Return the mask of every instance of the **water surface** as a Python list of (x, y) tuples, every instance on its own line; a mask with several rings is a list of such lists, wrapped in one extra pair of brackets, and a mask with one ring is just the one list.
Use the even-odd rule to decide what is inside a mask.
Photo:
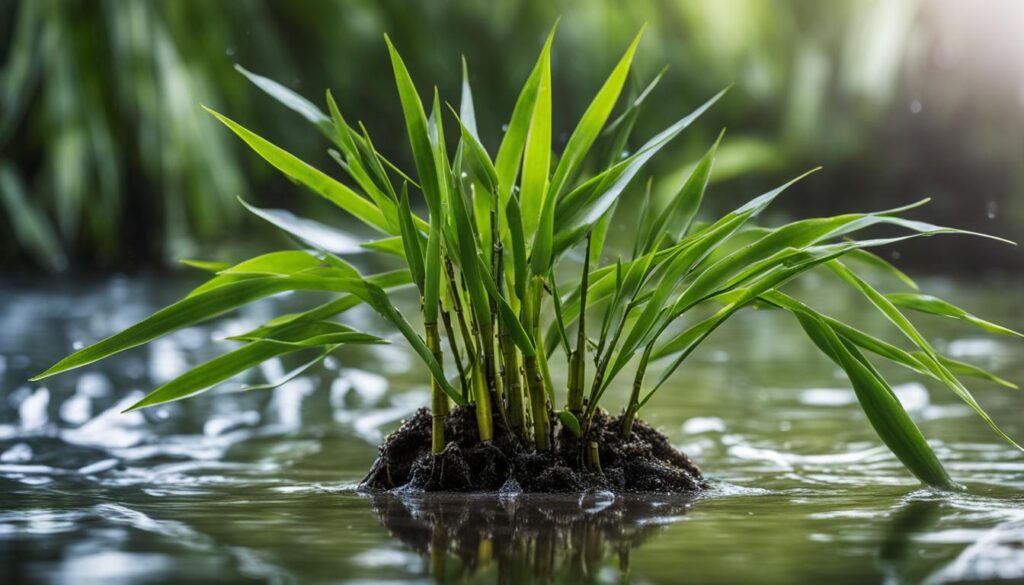
[[(310, 300), (297, 294), (264, 302), (210, 325), (188, 329), (100, 364), (38, 384), (25, 381), (71, 350), (129, 324), (185, 293), (194, 282), (186, 277), (151, 277), (84, 282), (7, 280), (0, 290), (0, 583), (320, 583), (474, 582), (716, 583), (930, 583), (1024, 581), (1024, 456), (999, 441), (980, 419), (942, 387), (893, 366), (882, 369), (954, 477), (968, 489), (954, 496), (923, 490), (882, 445), (867, 424), (844, 377), (813, 349), (790, 317), (770, 311), (750, 312), (717, 331), (643, 414), (704, 467), (714, 488), (697, 499), (658, 497), (370, 496), (354, 490), (383, 436), (429, 398), (424, 376), (403, 345), (343, 351), (271, 391), (237, 391), (245, 385), (280, 380), (302, 360), (269, 363), (253, 375), (196, 399), (125, 415), (118, 412), (146, 391), (228, 346), (210, 343)], [(1024, 382), (1024, 342), (983, 335), (949, 320), (923, 317), (918, 320), (942, 351)], [(996, 322), (1023, 329), (1024, 287), (1010, 284), (934, 281), (926, 287)], [(820, 308), (880, 332), (885, 322), (826, 280), (794, 291)], [(1011, 435), (1024, 439), (1024, 394), (973, 381), (969, 387)], [(387, 331), (371, 314), (356, 310), (346, 321), (369, 331)], [(626, 390), (616, 389), (607, 404), (619, 409)]]

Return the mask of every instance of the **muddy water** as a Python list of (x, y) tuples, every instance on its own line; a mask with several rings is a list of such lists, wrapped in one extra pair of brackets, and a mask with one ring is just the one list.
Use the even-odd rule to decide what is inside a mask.
[[(429, 399), (422, 372), (402, 346), (344, 351), (271, 391), (239, 392), (244, 385), (282, 379), (297, 362), (270, 363), (249, 377), (198, 399), (125, 416), (118, 412), (142, 393), (219, 351), (208, 342), (245, 329), (310, 298), (292, 296), (270, 300), (212, 325), (189, 329), (101, 364), (42, 383), (24, 381), (76, 346), (108, 334), (184, 293), (192, 282), (184, 278), (118, 278), (95, 282), (9, 280), (0, 284), (0, 572), (2, 583), (332, 583), (463, 582), (732, 583), (927, 583), (1024, 581), (1024, 456), (1001, 443), (971, 411), (941, 387), (895, 368), (882, 369), (965, 493), (950, 495), (923, 490), (882, 446), (867, 425), (844, 378), (812, 348), (789, 317), (767, 311), (752, 312), (717, 331), (643, 414), (702, 464), (715, 487), (699, 499), (589, 496), (580, 498), (367, 496), (354, 490), (384, 433)], [(981, 335), (947, 320), (923, 317), (919, 322), (945, 352), (1024, 382), (1024, 342)], [(1024, 329), (1021, 285), (938, 281), (927, 286), (981, 315)], [(826, 281), (793, 291), (818, 307), (878, 331), (885, 323)], [(1024, 395), (975, 381), (970, 388), (1013, 436), (1024, 439)], [(369, 314), (356, 311), (347, 321), (368, 330), (387, 330)], [(620, 407), (625, 389), (610, 394), (609, 406)]]

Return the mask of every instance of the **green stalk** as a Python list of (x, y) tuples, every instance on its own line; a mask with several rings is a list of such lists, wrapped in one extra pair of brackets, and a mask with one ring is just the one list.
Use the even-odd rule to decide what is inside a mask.
[[(567, 402), (569, 410), (574, 414), (579, 415), (583, 412), (583, 386), (585, 378), (586, 330), (586, 305), (588, 289), (591, 242), (591, 234), (588, 232), (580, 292), (580, 305), (576, 346), (570, 358), (569, 383), (567, 394)], [(557, 289), (552, 294), (558, 294)]]
[(524, 358), (525, 374), (529, 393), (534, 435), (534, 441), (537, 449), (542, 450), (548, 449), (550, 445), (549, 436), (548, 411), (543, 379), (539, 370), (536, 356), (528, 356)]
[(502, 332), (499, 338), (502, 355), (502, 376), (509, 414), (509, 419), (512, 429), (517, 435), (522, 436), (525, 428), (525, 421), (523, 392), (519, 362), (519, 354), (510, 337), (502, 326)]
[(463, 364), (461, 358), (450, 314), (448, 311), (442, 310), (441, 315), (446, 335), (459, 375), (463, 398), (468, 401), (470, 393), (470, 389), (468, 383), (468, 378)]
[(638, 366), (629, 400), (622, 421), (621, 433), (623, 438), (628, 438), (632, 432), (633, 427), (637, 413), (640, 407), (639, 400), (642, 385), (646, 370), (653, 347), (653, 342), (647, 345)]
[[(525, 428), (524, 405), (518, 354), (507, 327), (502, 320), (498, 320), (498, 344), (501, 355), (501, 366), (500, 375), (504, 392), (505, 403), (508, 424), (514, 435), (523, 437)], [(500, 295), (505, 282), (502, 250), (500, 240), (495, 239), (495, 255), (493, 263), (493, 273), (496, 278), (496, 287)], [(492, 234), (497, 234), (497, 226), (492, 224)]]
[[(495, 346), (494, 332), (497, 326), (497, 299), (492, 297), (489, 301), (490, 319), (487, 332), (483, 340), (485, 344), (485, 369), (487, 385), (492, 406), (497, 409), (502, 422), (506, 429), (511, 428), (511, 424), (505, 404), (502, 398), (501, 383), (498, 373), (497, 362), (494, 350)], [(490, 214), (490, 226), (492, 238), (491, 247), (491, 270), (496, 279), (501, 280), (497, 276), (501, 274), (501, 256), (502, 250), (499, 238), (496, 209), (492, 208)]]
[[(445, 418), (449, 411), (449, 405), (447, 396), (436, 379), (432, 378), (431, 386), (432, 408), (432, 454), (438, 454), (443, 451), (446, 443), (444, 424)], [(441, 349), (437, 321), (425, 323), (427, 347), (433, 355), (438, 364), (442, 364), (443, 355)]]
[(460, 290), (455, 275), (453, 265), (449, 257), (445, 254), (444, 259), (447, 280), (452, 300), (453, 306), (463, 339), (467, 354), (467, 360), (471, 363), (476, 361), (472, 346), (471, 340), (474, 339), (467, 324), (464, 313)]
[[(545, 387), (545, 381), (539, 368), (538, 356), (543, 355), (543, 350), (524, 358), (524, 364), (527, 387), (529, 392), (531, 411), (533, 421), (534, 437), (536, 447), (541, 450), (549, 448), (549, 425), (547, 401), (547, 393)], [(526, 319), (526, 329), (535, 339), (539, 339), (539, 313), (543, 292), (543, 277), (535, 276), (531, 281), (524, 312)]]
[(493, 436), (493, 422), (490, 398), (482, 366), (479, 362), (475, 362), (473, 366), (473, 376), (472, 385), (476, 409), (476, 417), (479, 434), (481, 442), (488, 442), (492, 440)]

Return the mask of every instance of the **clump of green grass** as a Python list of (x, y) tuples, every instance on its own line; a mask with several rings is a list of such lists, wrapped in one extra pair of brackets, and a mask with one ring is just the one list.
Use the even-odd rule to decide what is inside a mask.
[[(620, 197), (652, 157), (723, 96), (724, 90), (623, 158), (639, 110), (658, 78), (631, 100), (621, 98), (641, 35), (634, 40), (589, 105), (560, 154), (552, 153), (551, 33), (517, 101), (495, 156), (478, 139), (471, 89), (465, 74), (458, 110), (441, 102), (436, 88), (428, 111), (396, 49), (386, 38), (415, 165), (416, 181), (382, 156), (364, 127), (349, 124), (329, 91), (326, 96), (327, 113), (274, 81), (243, 71), (255, 84), (313, 123), (333, 144), (332, 154), (352, 182), (348, 185), (309, 165), (220, 113), (210, 112), (283, 174), (327, 199), (382, 235), (363, 247), (402, 260), (404, 269), (364, 276), (320, 236), (328, 228), (280, 211), (245, 207), (303, 242), (306, 249), (274, 252), (234, 265), (192, 262), (217, 274), (183, 299), (122, 332), (70, 355), (39, 376), (45, 377), (85, 365), (268, 296), (288, 291), (328, 291), (338, 297), (302, 313), (282, 315), (235, 339), (243, 345), (168, 382), (131, 407), (130, 411), (195, 395), (268, 359), (305, 350), (316, 352), (317, 361), (347, 344), (387, 343), (384, 339), (345, 326), (334, 318), (360, 304), (369, 305), (399, 330), (432, 374), (433, 453), (445, 449), (444, 418), (452, 404), (475, 406), (480, 441), (490, 441), (497, 423), (540, 451), (551, 447), (552, 423), (561, 425), (598, 453), (587, 432), (608, 388), (634, 363), (632, 387), (620, 428), (628, 436), (639, 413), (710, 333), (742, 309), (758, 305), (792, 312), (813, 343), (847, 373), (868, 419), (886, 445), (922, 483), (946, 489), (955, 485), (868, 355), (891, 361), (941, 382), (969, 405), (1005, 440), (1015, 445), (977, 403), (957, 376), (978, 377), (1013, 387), (991, 373), (939, 354), (904, 314), (906, 309), (960, 319), (992, 333), (1022, 336), (935, 298), (917, 293), (913, 280), (869, 250), (913, 237), (969, 233), (901, 217), (926, 201), (884, 211), (805, 219), (768, 229), (750, 222), (805, 173), (707, 224), (696, 220), (722, 136), (709, 146), (673, 199), (660, 206), (647, 197), (631, 255), (601, 264), (605, 237)], [(812, 270), (833, 272), (875, 306), (915, 348), (908, 351), (822, 313), (783, 292), (786, 283)], [(893, 274), (915, 292), (882, 294), (849, 267), (848, 262)], [(390, 293), (413, 285), (421, 297), (422, 333), (392, 304)], [(863, 230), (883, 224), (904, 233), (886, 238), (852, 239)], [(556, 360), (569, 369), (567, 388), (554, 388), (550, 371)], [(428, 216), (415, 214), (411, 199), (424, 199)], [(647, 373), (662, 360), (666, 364), (651, 384)], [(556, 273), (579, 275), (570, 282), (556, 283)], [(447, 136), (459, 137), (454, 153), (448, 150)], [(580, 266), (567, 252), (581, 250)]]

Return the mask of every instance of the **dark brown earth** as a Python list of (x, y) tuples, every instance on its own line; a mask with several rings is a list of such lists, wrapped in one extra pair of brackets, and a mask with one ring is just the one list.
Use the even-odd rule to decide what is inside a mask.
[(485, 492), (562, 493), (606, 490), (616, 493), (692, 493), (706, 487), (700, 470), (685, 454), (673, 447), (665, 436), (642, 421), (636, 421), (629, 439), (623, 439), (620, 431), (621, 417), (612, 417), (603, 411), (595, 413), (588, 436), (600, 445), (600, 470), (592, 469), (585, 461), (578, 439), (551, 417), (551, 428), (555, 430), (552, 450), (536, 451), (495, 423), (495, 438), (486, 444), (479, 441), (474, 409), (470, 407), (455, 407), (446, 418), (447, 448), (437, 456), (431, 455), (431, 413), (422, 408), (384, 441), (377, 460), (361, 484), (363, 488), (373, 490), (405, 490), (435, 492)]

